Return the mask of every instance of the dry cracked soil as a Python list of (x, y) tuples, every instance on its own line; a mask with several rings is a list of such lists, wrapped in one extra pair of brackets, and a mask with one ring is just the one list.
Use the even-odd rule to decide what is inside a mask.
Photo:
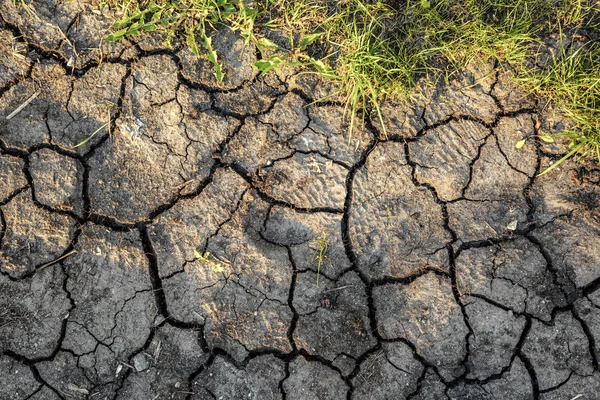
[[(511, 87), (508, 72), (498, 65), (469, 70), (448, 84), (425, 90), (421, 101), (382, 104), (388, 136), (369, 118), (348, 134), (342, 98), (317, 101), (334, 89), (312, 75), (281, 72), (260, 76), (251, 68), (257, 54), (226, 28), (213, 38), (227, 74), (224, 83), (215, 82), (209, 63), (193, 56), (183, 45), (167, 49), (151, 36), (111, 44), (103, 41), (114, 15), (95, 12), (87, 2), (36, 1), (36, 19), (11, 0), (0, 1), (0, 399), (12, 399), (497, 399), (590, 400), (600, 398), (600, 170), (594, 165), (566, 163), (548, 175), (536, 176), (562, 153), (565, 146), (529, 140), (522, 150), (514, 148), (517, 140), (543, 132), (560, 132), (566, 125), (545, 105)], [(36, 96), (10, 119), (6, 118), (32, 97)]]

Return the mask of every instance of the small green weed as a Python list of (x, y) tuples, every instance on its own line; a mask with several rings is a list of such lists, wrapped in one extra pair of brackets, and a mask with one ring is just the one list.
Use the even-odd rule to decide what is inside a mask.
[(107, 110), (107, 122), (104, 123), (91, 134), (86, 138), (79, 143), (75, 145), (72, 147), (73, 149), (82, 146), (92, 139), (93, 137), (101, 131), (106, 128), (108, 128), (109, 132), (109, 136), (110, 134), (111, 116), (111, 110), (115, 103), (109, 102), (107, 104), (106, 102)]
[(316, 286), (319, 287), (319, 280), (321, 268), (326, 260), (327, 258), (326, 254), (329, 244), (328, 237), (328, 233), (322, 233), (319, 237), (314, 240), (315, 252), (314, 262), (317, 264), (317, 271)]
[(222, 273), (225, 269), (223, 265), (229, 263), (226, 261), (220, 260), (214, 256), (213, 256), (208, 252), (201, 253), (201, 252), (195, 250), (194, 253), (196, 260), (200, 262), (201, 264), (206, 266), (210, 268), (214, 271), (218, 273)]
[(33, 9), (29, 6), (27, 4), (25, 1), (26, 0), (13, 0), (13, 4), (14, 2), (16, 5), (17, 1), (21, 7), (26, 11), (29, 16), (30, 17), (39, 21), (40, 19)]

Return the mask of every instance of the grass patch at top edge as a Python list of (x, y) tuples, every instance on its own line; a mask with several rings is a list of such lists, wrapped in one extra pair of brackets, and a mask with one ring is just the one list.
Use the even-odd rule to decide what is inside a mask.
[[(574, 121), (574, 127), (563, 134), (571, 139), (571, 155), (585, 156), (594, 153), (600, 158), (599, 117), (600, 69), (598, 44), (585, 42), (579, 51), (560, 50), (545, 67), (536, 66), (537, 50), (545, 37), (558, 34), (559, 41), (564, 41), (564, 30), (568, 28), (590, 33), (600, 40), (600, 4), (594, 1), (578, 0), (448, 0), (344, 0), (337, 2), (325, 0), (177, 0), (166, 1), (103, 0), (99, 6), (108, 5), (121, 11), (124, 17), (115, 22), (110, 41), (149, 32), (161, 32), (168, 41), (177, 35), (184, 37), (191, 50), (199, 56), (205, 57), (213, 64), (215, 77), (220, 82), (224, 76), (219, 57), (212, 45), (211, 34), (216, 27), (223, 25), (239, 33), (248, 45), (256, 45), (263, 57), (255, 65), (263, 74), (285, 65), (309, 67), (310, 71), (337, 83), (346, 97), (346, 110), (349, 117), (351, 135), (356, 116), (375, 113), (385, 134), (385, 126), (378, 107), (384, 98), (405, 99), (420, 80), (433, 84), (439, 79), (447, 79), (472, 62), (486, 62), (492, 59), (507, 63), (516, 71), (515, 80), (524, 90), (550, 99), (568, 117)], [(279, 32), (289, 39), (285, 47), (269, 40), (265, 32)]]

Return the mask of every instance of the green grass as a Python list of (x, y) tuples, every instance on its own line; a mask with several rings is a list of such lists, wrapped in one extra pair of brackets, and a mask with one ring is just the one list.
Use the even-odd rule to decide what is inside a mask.
[(314, 244), (315, 248), (314, 250), (315, 254), (314, 261), (317, 265), (316, 282), (316, 286), (319, 287), (319, 280), (321, 271), (321, 267), (322, 267), (327, 258), (326, 254), (329, 246), (329, 235), (326, 233), (322, 233), (319, 237), (314, 239)]
[(549, 172), (567, 159), (577, 155), (580, 160), (589, 155), (596, 156), (600, 164), (600, 42), (584, 43), (578, 49), (568, 50), (573, 48), (573, 43), (561, 43), (561, 50), (552, 60), (548, 67), (539, 72), (535, 71), (525, 71), (516, 79), (522, 86), (546, 98), (554, 104), (562, 114), (571, 120), (572, 124), (566, 131), (558, 135), (569, 139), (569, 151), (559, 160), (542, 172), (542, 174)]
[[(336, 82), (345, 98), (351, 136), (357, 117), (369, 115), (379, 119), (386, 134), (379, 106), (384, 99), (391, 98), (399, 100), (406, 98), (417, 83), (435, 84), (441, 79), (449, 79), (467, 65), (495, 60), (514, 72), (516, 82), (525, 90), (551, 100), (562, 113), (573, 121), (573, 127), (563, 134), (571, 139), (571, 155), (585, 156), (594, 153), (600, 157), (598, 83), (600, 72), (598, 44), (586, 43), (577, 51), (564, 50), (555, 55), (548, 67), (538, 68), (535, 62), (543, 38), (555, 33), (566, 42), (564, 31), (584, 28), (589, 32), (599, 32), (592, 20), (599, 21), (600, 3), (590, 0), (408, 0), (404, 1), (348, 0), (339, 1), (325, 0), (179, 0), (163, 1), (105, 0), (105, 4), (123, 11), (123, 17), (116, 22), (109, 41), (158, 30), (168, 44), (176, 35), (183, 37), (194, 53), (209, 60), (213, 64), (216, 80), (223, 81), (224, 74), (218, 55), (212, 45), (211, 35), (218, 26), (224, 25), (239, 33), (248, 45), (257, 47), (263, 57), (254, 66), (264, 74), (283, 66), (300, 68)], [(287, 43), (278, 45), (269, 39), (274, 32), (287, 38)]]
[(196, 250), (194, 252), (195, 258), (200, 264), (212, 270), (216, 273), (221, 273), (225, 271), (224, 264), (230, 264), (227, 261), (221, 260), (207, 252), (202, 253)]

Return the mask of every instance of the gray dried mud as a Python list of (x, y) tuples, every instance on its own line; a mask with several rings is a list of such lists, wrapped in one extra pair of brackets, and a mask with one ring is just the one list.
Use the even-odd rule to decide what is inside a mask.
[[(16, 1), (0, 2), (0, 399), (402, 399), (596, 399), (600, 390), (600, 170), (594, 165), (566, 163), (542, 178), (536, 175), (559, 158), (565, 144), (548, 145), (530, 139), (521, 151), (513, 145), (523, 137), (560, 129), (547, 110), (511, 86), (504, 68), (468, 69), (449, 84), (425, 90), (422, 101), (382, 104), (387, 137), (375, 117), (357, 125), (350, 137), (343, 102), (318, 100), (334, 89), (310, 74), (259, 76), (252, 66), (257, 54), (226, 28), (219, 31), (213, 44), (221, 52), (227, 79), (218, 84), (208, 62), (194, 57), (184, 45), (162, 48), (160, 38), (142, 37), (111, 44), (103, 40), (115, 15), (91, 12), (98, 6), (87, 2), (36, 1), (37, 19), (29, 17)], [(38, 96), (13, 119), (5, 118), (36, 92)]]

